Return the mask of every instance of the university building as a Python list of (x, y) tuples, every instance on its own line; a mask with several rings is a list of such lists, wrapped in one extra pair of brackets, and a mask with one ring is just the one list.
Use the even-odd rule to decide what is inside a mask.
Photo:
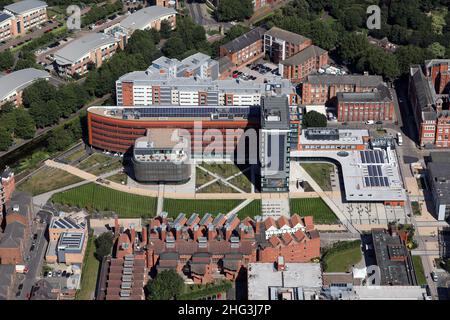
[(419, 136), (419, 142), (422, 147), (427, 147), (446, 148), (450, 147), (450, 113), (449, 109), (450, 105), (450, 60), (441, 59), (443, 60), (429, 60), (425, 62), (424, 66), (412, 66), (410, 70), (409, 87), (409, 99), (412, 107)]

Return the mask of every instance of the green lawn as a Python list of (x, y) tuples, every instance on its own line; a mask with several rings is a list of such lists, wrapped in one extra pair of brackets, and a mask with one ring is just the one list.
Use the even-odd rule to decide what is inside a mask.
[(241, 210), (238, 213), (239, 218), (242, 219), (243, 219), (248, 216), (252, 218), (257, 215), (261, 215), (262, 214), (261, 209), (261, 200), (254, 200), (251, 202)]
[(412, 256), (412, 259), (418, 284), (419, 285), (426, 285), (427, 283), (425, 274), (421, 258), (420, 256)]
[(80, 149), (71, 154), (64, 159), (65, 160), (68, 162), (71, 162), (77, 160), (82, 157), (85, 153), (85, 151), (84, 149)]
[(79, 178), (62, 170), (45, 166), (35, 174), (28, 178), (18, 186), (18, 189), (22, 191), (28, 192), (34, 196), (53, 190), (73, 184), (83, 180)]
[(241, 171), (241, 169), (234, 164), (230, 163), (203, 163), (199, 165), (201, 166), (209, 171), (214, 173), (224, 178), (227, 178)]
[(231, 187), (226, 185), (223, 183), (219, 181), (217, 181), (199, 190), (198, 193), (238, 193), (238, 191)]
[(118, 173), (116, 174), (111, 176), (107, 178), (107, 180), (122, 184), (126, 184), (127, 182), (128, 177), (126, 173)]
[(332, 173), (335, 167), (331, 164), (325, 163), (301, 163), (301, 165), (321, 188), (325, 191), (331, 191), (330, 173)]
[(296, 213), (302, 216), (313, 216), (315, 224), (334, 224), (338, 223), (338, 219), (332, 211), (321, 198), (300, 198), (298, 199), (290, 199), (290, 210), (292, 215)]
[(164, 199), (163, 210), (164, 211), (168, 212), (170, 216), (175, 217), (180, 213), (184, 213), (188, 215), (195, 213), (202, 215), (206, 213), (210, 213), (214, 215), (221, 213), (225, 214), (227, 213), (241, 203), (241, 200), (202, 200), (168, 199)]
[(228, 182), (234, 185), (244, 191), (248, 193), (252, 192), (251, 191), (251, 182), (247, 176), (244, 173), (232, 179), (228, 180)]
[(212, 181), (215, 178), (206, 172), (199, 168), (196, 168), (196, 188), (197, 188), (208, 182)]
[(87, 208), (88, 210), (109, 211), (113, 211), (117, 213), (119, 217), (126, 218), (151, 217), (155, 215), (156, 209), (156, 198), (143, 196), (117, 191), (106, 187), (91, 183), (68, 190), (54, 195), (51, 199), (54, 203), (58, 203), (71, 206), (76, 206), (82, 208)]
[(121, 168), (122, 166), (121, 158), (117, 157), (109, 157), (100, 153), (95, 153), (80, 163), (77, 167), (82, 170), (86, 171), (95, 175), (99, 175), (105, 173)]
[(323, 266), (324, 272), (347, 272), (351, 270), (351, 267), (361, 261), (362, 257), (361, 248), (360, 250), (361, 243), (360, 239), (355, 241), (350, 241), (340, 242), (336, 243), (333, 247), (327, 250), (322, 257)]
[(88, 242), (83, 263), (80, 288), (76, 295), (76, 300), (92, 300), (93, 296), (95, 292), (98, 274), (100, 263), (94, 256), (95, 250), (95, 242), (94, 236), (89, 236)]

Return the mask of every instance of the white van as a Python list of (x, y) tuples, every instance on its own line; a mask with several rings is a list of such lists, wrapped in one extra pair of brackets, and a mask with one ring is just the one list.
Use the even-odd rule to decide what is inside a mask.
[(397, 133), (397, 141), (399, 146), (401, 146), (403, 144), (402, 135), (401, 133)]
[(373, 125), (375, 122), (372, 120), (368, 120), (364, 123), (367, 125)]

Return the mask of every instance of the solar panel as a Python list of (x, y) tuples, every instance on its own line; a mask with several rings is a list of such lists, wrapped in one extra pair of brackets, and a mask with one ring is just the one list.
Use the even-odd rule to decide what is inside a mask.
[(383, 178), (385, 182), (385, 184), (388, 188), (390, 186), (389, 179), (387, 177), (383, 177)]
[(364, 177), (365, 181), (365, 185), (368, 186), (370, 186), (370, 182), (368, 177)]
[(360, 154), (362, 163), (366, 163), (365, 160), (365, 155), (364, 151), (361, 151)]

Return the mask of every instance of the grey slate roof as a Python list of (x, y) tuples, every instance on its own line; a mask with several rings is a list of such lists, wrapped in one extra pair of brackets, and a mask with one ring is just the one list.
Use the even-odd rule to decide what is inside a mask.
[(328, 85), (332, 84), (355, 85), (366, 87), (376, 87), (383, 82), (382, 76), (372, 75), (339, 75), (317, 74), (309, 75), (306, 82), (312, 84), (324, 84)]
[(173, 8), (169, 8), (158, 6), (150, 6), (137, 11), (130, 15), (122, 21), (121, 21), (120, 25), (125, 28), (133, 30), (144, 29), (149, 23), (162, 17), (168, 15), (178, 13)]
[(306, 41), (310, 40), (310, 39), (296, 33), (290, 32), (277, 27), (272, 27), (268, 32), (267, 30), (266, 35), (269, 35), (275, 38), (281, 39), (290, 43), (296, 44), (296, 45), (304, 43)]
[(416, 66), (411, 68), (412, 78), (413, 83), (420, 108), (424, 109), (425, 108), (434, 105), (435, 101), (432, 91), (426, 78), (420, 66)]
[(0, 100), (4, 99), (8, 95), (15, 91), (20, 91), (24, 89), (30, 85), (35, 81), (39, 79), (48, 79), (50, 76), (50, 74), (44, 71), (32, 68), (27, 68), (29, 69), (25, 69), (13, 72), (2, 77), (0, 77)]
[(102, 33), (92, 33), (84, 36), (71, 42), (67, 45), (61, 49), (54, 53), (55, 59), (58, 64), (63, 65), (70, 65), (75, 63), (85, 55), (97, 48), (117, 42), (113, 36)]
[(223, 45), (224, 48), (229, 52), (233, 52), (233, 53), (241, 50), (245, 48), (259, 40), (262, 39), (266, 30), (260, 27), (258, 27), (246, 33)]
[(313, 57), (318, 57), (326, 53), (327, 53), (327, 51), (321, 48), (314, 45), (312, 45), (285, 60), (281, 62), (284, 65), (291, 65), (289, 66), (296, 65), (300, 65), (307, 61), (308, 60)]
[(24, 239), (25, 235), (25, 226), (22, 224), (18, 222), (12, 222), (7, 225), (4, 232), (2, 237), (0, 240), (0, 248), (17, 248)]
[(14, 281), (15, 269), (15, 265), (0, 265), (0, 300), (7, 300), (9, 297), (9, 291), (10, 291)]
[(21, 1), (5, 6), (4, 9), (5, 9), (12, 12), (16, 14), (22, 14), (27, 12), (31, 10), (38, 9), (42, 7), (47, 7), (47, 5), (45, 2), (36, 0), (23, 0), (25, 1)]
[(341, 92), (337, 93), (337, 98), (338, 102), (388, 102), (392, 101), (392, 96), (390, 91), (387, 87), (383, 85), (379, 85), (374, 91), (370, 92), (351, 92), (347, 93), (345, 92)]

